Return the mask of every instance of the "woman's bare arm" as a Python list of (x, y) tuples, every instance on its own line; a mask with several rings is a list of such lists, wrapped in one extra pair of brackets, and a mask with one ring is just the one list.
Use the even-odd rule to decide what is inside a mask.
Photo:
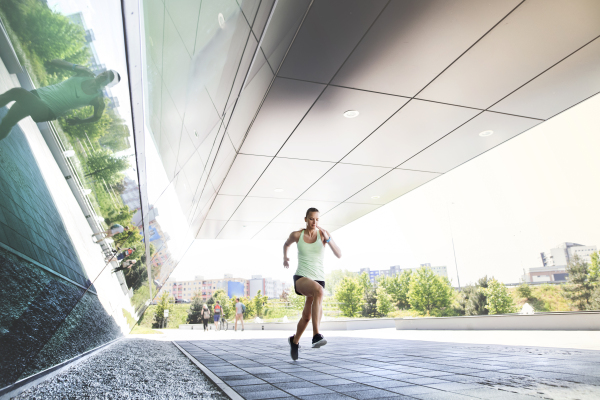
[[(319, 226), (317, 226), (317, 227), (321, 233), (321, 235), (324, 245), (329, 244), (334, 254), (337, 258), (341, 258), (342, 255), (341, 250), (337, 244), (333, 241), (333, 239), (329, 233), (329, 232)], [(329, 241), (330, 242), (326, 243), (328, 239)]]
[(289, 268), (289, 259), (287, 255), (288, 248), (294, 243), (298, 243), (299, 237), (301, 231), (294, 231), (296, 232), (292, 232), (284, 244), (283, 249), (284, 262), (283, 264), (286, 269)]

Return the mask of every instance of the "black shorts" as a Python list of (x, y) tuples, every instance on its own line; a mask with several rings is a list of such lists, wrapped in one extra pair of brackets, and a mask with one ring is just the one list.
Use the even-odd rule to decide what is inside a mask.
[[(294, 287), (295, 293), (298, 295), (304, 296), (296, 290), (296, 281), (301, 278), (303, 278), (303, 276), (295, 275), (293, 275)], [(323, 287), (324, 290), (325, 288), (325, 281), (315, 281)]]
[(34, 95), (44, 103), (48, 109), (46, 113), (46, 116), (44, 116), (38, 120), (33, 119), (36, 122), (43, 122), (48, 121), (55, 120), (58, 118), (57, 117), (46, 104), (41, 99), (36, 89), (29, 91)]

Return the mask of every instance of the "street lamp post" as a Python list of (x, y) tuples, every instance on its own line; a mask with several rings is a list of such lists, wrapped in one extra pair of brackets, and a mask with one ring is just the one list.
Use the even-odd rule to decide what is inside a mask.
[(451, 240), (453, 249), (453, 253), (455, 265), (456, 272), (457, 274), (457, 280), (459, 288), (459, 291), (461, 291), (460, 279), (459, 276), (457, 263), (455, 249), (453, 238), (453, 234), (451, 220), (449, 210), (449, 205), (447, 201), (447, 209), (449, 224), (451, 235)]

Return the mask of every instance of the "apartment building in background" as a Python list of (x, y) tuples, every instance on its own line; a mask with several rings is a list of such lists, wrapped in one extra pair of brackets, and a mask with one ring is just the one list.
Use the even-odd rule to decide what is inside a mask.
[(366, 272), (369, 276), (370, 280), (374, 285), (379, 276), (392, 276), (399, 275), (405, 270), (410, 270), (415, 271), (422, 267), (427, 267), (431, 269), (436, 274), (443, 277), (448, 277), (447, 270), (447, 266), (433, 266), (429, 263), (424, 264), (420, 264), (420, 267), (416, 268), (403, 268), (399, 266), (392, 266), (387, 270), (372, 270), (369, 268), (362, 268), (359, 270), (359, 274)]
[(254, 297), (257, 293), (259, 289), (262, 294), (268, 296), (268, 298), (279, 298), (284, 291), (290, 286), (281, 281), (270, 278), (263, 278), (262, 275), (253, 275), (249, 282), (250, 293), (250, 297)]
[(178, 280), (173, 277), (169, 278), (159, 293), (159, 298), (163, 292), (167, 292), (177, 299), (191, 300), (195, 293), (199, 292), (203, 300), (208, 300), (217, 290), (222, 289), (230, 298), (239, 296), (248, 297), (254, 297), (259, 291), (270, 298), (279, 298), (283, 291), (289, 286), (281, 281), (270, 278), (264, 278), (260, 275), (253, 275), (251, 279), (235, 277), (231, 274), (225, 274), (223, 278), (211, 279), (206, 279), (202, 276), (197, 276), (192, 280)]
[(591, 264), (591, 255), (597, 251), (597, 246), (590, 246), (569, 242), (563, 242), (546, 252), (540, 253), (540, 259), (541, 267), (531, 268), (525, 273), (524, 281), (533, 283), (542, 282), (566, 282), (568, 277), (567, 267), (569, 262), (576, 256), (581, 260)]

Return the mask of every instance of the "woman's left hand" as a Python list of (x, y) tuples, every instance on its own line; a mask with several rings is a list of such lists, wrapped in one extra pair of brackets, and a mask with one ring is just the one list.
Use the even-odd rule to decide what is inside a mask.
[(329, 232), (322, 228), (323, 227), (317, 226), (317, 228), (320, 232), (324, 240), (328, 240), (330, 237), (330, 236)]

